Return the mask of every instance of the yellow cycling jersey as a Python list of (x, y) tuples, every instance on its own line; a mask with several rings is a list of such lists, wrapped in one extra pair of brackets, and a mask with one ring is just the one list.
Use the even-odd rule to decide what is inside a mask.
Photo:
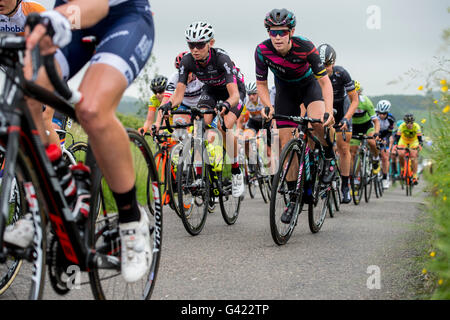
[(153, 109), (155, 112), (156, 110), (161, 104), (161, 103), (156, 96), (157, 95), (153, 95), (153, 97), (152, 95), (150, 99), (149, 106), (148, 104), (149, 109)]
[(421, 128), (419, 124), (415, 123), (413, 125), (412, 129), (408, 129), (406, 123), (402, 123), (398, 129), (397, 134), (401, 136), (401, 140), (408, 144), (417, 140), (418, 140), (417, 136), (421, 134)]

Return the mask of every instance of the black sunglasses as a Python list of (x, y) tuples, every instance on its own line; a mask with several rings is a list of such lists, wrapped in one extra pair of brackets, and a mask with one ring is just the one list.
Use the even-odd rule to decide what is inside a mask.
[(165, 90), (164, 89), (154, 90), (152, 88), (153, 93), (156, 94), (160, 94), (165, 92)]
[(188, 45), (190, 49), (192, 49), (196, 48), (200, 50), (204, 48), (206, 46), (207, 42), (188, 42)]

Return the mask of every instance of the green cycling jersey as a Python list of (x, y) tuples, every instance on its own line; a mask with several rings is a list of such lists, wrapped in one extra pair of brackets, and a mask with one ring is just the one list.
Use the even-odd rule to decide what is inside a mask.
[(363, 124), (376, 118), (376, 115), (374, 106), (370, 99), (366, 96), (362, 95), (359, 95), (359, 102), (358, 107), (355, 112), (352, 118), (352, 123), (355, 124)]

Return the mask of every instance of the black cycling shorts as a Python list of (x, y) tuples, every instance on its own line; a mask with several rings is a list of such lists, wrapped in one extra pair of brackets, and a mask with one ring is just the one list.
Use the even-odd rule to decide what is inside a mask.
[[(276, 94), (275, 99), (275, 113), (288, 116), (300, 116), (301, 112), (300, 104), (301, 106), (302, 102), (307, 109), (309, 104), (315, 101), (324, 101), (321, 88), (317, 80), (312, 76), (306, 80), (299, 82), (286, 82), (275, 77)], [(297, 127), (296, 123), (281, 120), (277, 120), (277, 128)]]
[(254, 130), (256, 133), (260, 130), (265, 129), (267, 130), (267, 141), (268, 145), (271, 145), (271, 119), (269, 122), (265, 122), (264, 127), (263, 126), (262, 120), (255, 120), (251, 118), (250, 118), (246, 125), (246, 128)]
[[(214, 108), (217, 104), (217, 102), (221, 101), (225, 101), (229, 98), (229, 94), (227, 88), (214, 88), (206, 86), (203, 86), (200, 98), (198, 102), (198, 107), (203, 107)], [(230, 111), (235, 114), (237, 118), (239, 118), (244, 106), (244, 101), (246, 94), (245, 87), (244, 89), (237, 87), (239, 88), (240, 100), (236, 106), (231, 108)]]

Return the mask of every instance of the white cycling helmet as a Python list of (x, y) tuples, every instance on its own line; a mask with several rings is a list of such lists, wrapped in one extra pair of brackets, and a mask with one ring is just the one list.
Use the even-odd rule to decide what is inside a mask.
[(391, 105), (391, 103), (387, 100), (380, 100), (377, 104), (376, 108), (376, 112), (382, 113), (386, 113), (390, 111)]
[(206, 42), (214, 38), (214, 30), (210, 24), (206, 22), (204, 22), (198, 21), (200, 22), (195, 22), (190, 25), (185, 31), (185, 35), (187, 42)]
[(257, 87), (255, 82), (252, 82), (247, 84), (246, 89), (247, 94), (256, 94), (257, 92)]

